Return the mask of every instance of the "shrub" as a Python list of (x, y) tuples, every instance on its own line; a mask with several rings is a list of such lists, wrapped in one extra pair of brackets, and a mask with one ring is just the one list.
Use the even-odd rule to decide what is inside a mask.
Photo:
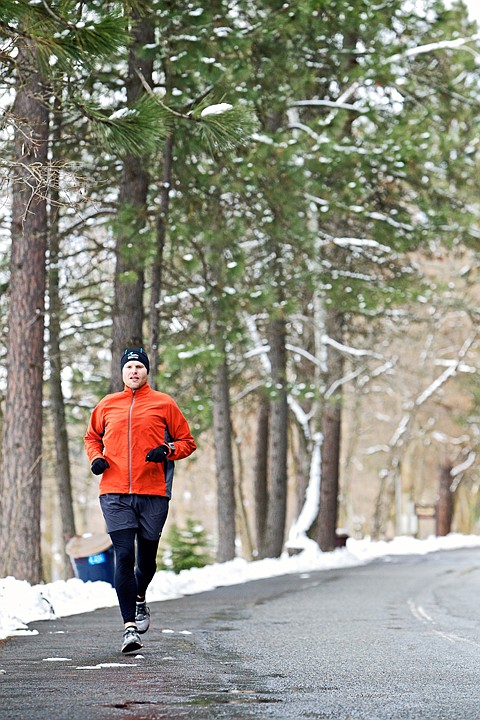
[(162, 559), (159, 564), (159, 569), (165, 569), (172, 570), (177, 574), (182, 570), (189, 569), (193, 567), (203, 567), (211, 562), (210, 547), (205, 529), (200, 524), (189, 517), (183, 530), (176, 525), (172, 525), (166, 537), (166, 548), (164, 549)]

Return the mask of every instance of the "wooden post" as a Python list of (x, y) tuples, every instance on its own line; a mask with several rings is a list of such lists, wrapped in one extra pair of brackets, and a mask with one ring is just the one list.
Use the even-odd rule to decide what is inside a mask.
[(452, 467), (451, 463), (443, 463), (439, 469), (439, 489), (437, 505), (436, 520), (436, 536), (446, 536), (451, 530), (454, 508), (454, 494), (451, 489), (452, 481), (451, 471)]

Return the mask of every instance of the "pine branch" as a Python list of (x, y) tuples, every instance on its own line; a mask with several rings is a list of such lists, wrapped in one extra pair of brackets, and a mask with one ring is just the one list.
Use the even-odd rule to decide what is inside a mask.
[(42, 37), (32, 37), (38, 46), (40, 61), (47, 68), (51, 63), (52, 55), (56, 58), (59, 69), (69, 72), (72, 70), (71, 61), (81, 61), (84, 65), (92, 67), (98, 58), (104, 59), (115, 56), (118, 52), (120, 47), (124, 47), (130, 42), (124, 18), (113, 15), (108, 15), (93, 23), (72, 25), (66, 22), (64, 28), (60, 32), (57, 25), (55, 32), (42, 32)]
[(13, 38), (22, 37), (34, 44), (37, 49), (40, 66), (44, 73), (51, 72), (52, 64), (64, 71), (72, 72), (72, 61), (80, 61), (90, 67), (99, 57), (104, 58), (112, 57), (118, 54), (119, 48), (128, 44), (129, 38), (126, 18), (118, 14), (109, 13), (95, 21), (81, 22), (75, 17), (69, 17), (68, 7), (63, 7), (65, 14), (61, 15), (44, 0), (39, 5), (32, 5), (28, 2), (12, 2), (8, 0), (3, 0), (0, 4), (0, 31), (4, 36)]
[(228, 89), (222, 81), (197, 104), (190, 117), (197, 123), (196, 132), (212, 154), (229, 151), (239, 146), (246, 145), (257, 126), (257, 120), (248, 107), (244, 105), (235, 105), (228, 103)]
[(239, 106), (234, 107), (225, 103), (209, 107), (219, 110), (205, 114), (206, 108), (200, 113), (200, 117), (191, 116), (197, 122), (196, 130), (212, 154), (232, 150), (236, 147), (246, 145), (255, 129), (256, 125), (255, 119), (247, 108)]
[(154, 102), (150, 97), (143, 97), (132, 106), (119, 110), (108, 116), (104, 112), (91, 105), (84, 107), (84, 112), (92, 123), (94, 132), (102, 145), (110, 152), (123, 154), (125, 152), (140, 156), (152, 153), (157, 149), (160, 142), (171, 132), (172, 118), (170, 113), (163, 107)]
[(118, 54), (120, 47), (126, 47), (130, 41), (128, 31), (124, 17), (113, 14), (109, 14), (101, 18), (98, 22), (86, 24), (84, 27), (76, 26), (71, 32), (71, 42), (73, 46), (77, 47), (84, 61), (90, 56), (101, 57), (111, 57)]
[(210, 89), (202, 95), (201, 99), (195, 100), (195, 111), (180, 112), (169, 107), (157, 96), (147, 82), (140, 70), (137, 69), (137, 73), (149, 97), (165, 111), (174, 117), (194, 123), (197, 132), (206, 146), (212, 154), (219, 152), (229, 151), (240, 145), (246, 145), (255, 130), (257, 123), (255, 118), (246, 106), (233, 106), (227, 103), (221, 102), (214, 104), (208, 104), (207, 97), (213, 98), (218, 92), (218, 88), (214, 90)]

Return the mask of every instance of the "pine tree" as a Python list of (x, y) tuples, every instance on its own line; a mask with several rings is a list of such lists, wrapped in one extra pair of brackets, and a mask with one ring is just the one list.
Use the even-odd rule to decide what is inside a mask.
[[(42, 413), (43, 347), (46, 277), (48, 167), (47, 163), (49, 132), (49, 103), (52, 92), (48, 72), (48, 60), (52, 53), (63, 63), (69, 58), (74, 61), (86, 52), (88, 57), (101, 38), (101, 28), (90, 23), (84, 27), (71, 24), (47, 7), (30, 8), (28, 3), (3, 3), (0, 18), (2, 31), (13, 43), (5, 59), (15, 66), (16, 95), (11, 114), (14, 126), (15, 144), (12, 165), (13, 182), (12, 201), (12, 242), (10, 272), (10, 312), (8, 346), (8, 376), (2, 456), (2, 518), (0, 538), (0, 574), (12, 574), (38, 583), (42, 576), (40, 549), (40, 499), (42, 476)], [(108, 29), (108, 36), (117, 40), (120, 36), (113, 23)], [(64, 33), (60, 41), (57, 37), (60, 30)]]
[(160, 565), (161, 569), (171, 569), (176, 573), (196, 567), (204, 567), (211, 561), (209, 549), (209, 544), (205, 529), (197, 522), (191, 518), (187, 518), (185, 527), (181, 528), (176, 525), (172, 525), (166, 537), (167, 548), (163, 553), (163, 559)]
[(18, 83), (13, 112), (17, 119), (15, 131), (15, 169), (13, 178), (12, 217), (12, 239), (8, 352), (8, 372), (2, 461), (1, 494), (2, 498), (0, 544), (0, 575), (12, 574), (38, 583), (41, 579), (40, 534), (40, 507), (42, 440), (42, 394), (45, 270), (47, 219), (45, 168), (48, 144), (48, 94), (38, 68), (38, 54), (34, 44), (23, 39), (19, 44), (17, 63)]

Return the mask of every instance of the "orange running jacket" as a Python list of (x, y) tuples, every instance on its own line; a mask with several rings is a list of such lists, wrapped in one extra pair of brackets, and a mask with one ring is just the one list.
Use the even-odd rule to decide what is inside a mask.
[[(100, 478), (100, 494), (119, 493), (150, 494), (171, 497), (174, 466), (174, 461), (187, 457), (197, 448), (187, 422), (176, 403), (169, 395), (153, 390), (147, 383), (136, 391), (126, 387), (122, 392), (106, 395), (93, 410), (84, 440), (90, 464), (97, 458), (104, 457), (110, 465)], [(168, 458), (162, 463), (146, 462), (145, 457), (150, 450), (162, 444), (170, 446)]]

